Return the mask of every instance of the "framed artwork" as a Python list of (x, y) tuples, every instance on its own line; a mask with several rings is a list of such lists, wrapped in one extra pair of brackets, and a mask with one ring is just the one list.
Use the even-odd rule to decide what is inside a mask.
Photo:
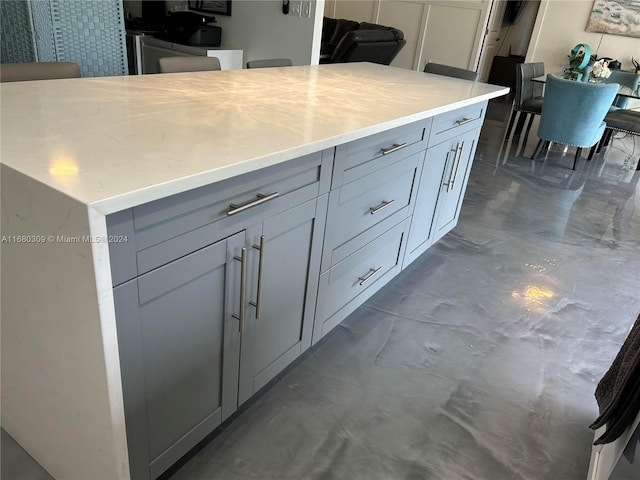
[(231, 0), (189, 0), (188, 5), (190, 10), (200, 11), (208, 13), (213, 13), (217, 14), (231, 16)]
[(640, 3), (636, 0), (595, 0), (592, 9), (586, 29), (587, 32), (603, 33), (633, 37), (640, 38)]

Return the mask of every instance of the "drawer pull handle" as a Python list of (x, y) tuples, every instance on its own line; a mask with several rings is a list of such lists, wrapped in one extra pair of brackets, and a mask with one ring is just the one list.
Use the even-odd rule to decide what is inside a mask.
[(240, 294), (240, 306), (239, 315), (235, 314), (232, 314), (232, 317), (239, 320), (239, 332), (242, 333), (244, 329), (245, 321), (245, 310), (244, 306), (246, 301), (246, 278), (247, 256), (246, 247), (243, 247), (241, 251), (241, 257), (235, 256), (234, 255), (234, 259), (241, 262), (241, 272), (240, 279), (241, 283)]
[(387, 155), (399, 150), (407, 146), (407, 142), (400, 144), (394, 143), (393, 146), (386, 148), (381, 148), (380, 150), (382, 154), (383, 155)]
[(377, 269), (370, 268), (368, 273), (364, 276), (359, 277), (358, 279), (360, 280), (359, 285), (363, 285), (374, 276), (383, 268), (381, 267), (375, 268)]
[(265, 239), (264, 235), (261, 235), (259, 245), (254, 244), (252, 248), (259, 250), (260, 253), (259, 258), (258, 272), (257, 295), (256, 302), (249, 301), (249, 304), (255, 307), (256, 312), (255, 317), (256, 320), (260, 318), (261, 301), (262, 285), (263, 272), (264, 256), (264, 251)]
[(456, 120), (455, 122), (458, 126), (463, 125), (467, 123), (471, 122), (475, 120), (475, 118), (470, 118), (466, 117), (461, 120)]
[(253, 200), (243, 204), (237, 205), (239, 204), (229, 204), (230, 210), (227, 211), (227, 215), (230, 216), (239, 213), (248, 209), (266, 202), (271, 200), (279, 196), (279, 192), (276, 192), (266, 195), (260, 193), (256, 194), (257, 200)]
[(375, 207), (370, 207), (368, 212), (372, 215), (379, 212), (380, 211), (391, 205), (395, 202), (395, 199), (393, 199), (389, 201), (384, 201), (379, 205)]

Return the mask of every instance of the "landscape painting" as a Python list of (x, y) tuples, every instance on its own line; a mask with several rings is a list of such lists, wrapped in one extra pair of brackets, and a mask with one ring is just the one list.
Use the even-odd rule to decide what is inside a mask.
[(586, 31), (591, 32), (603, 33), (633, 37), (640, 38), (640, 0), (595, 0), (587, 26)]

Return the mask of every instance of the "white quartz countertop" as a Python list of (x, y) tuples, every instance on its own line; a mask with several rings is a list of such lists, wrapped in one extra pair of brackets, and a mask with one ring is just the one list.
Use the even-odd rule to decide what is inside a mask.
[(1, 162), (14, 169), (106, 214), (228, 178), (428, 117), (506, 94), (508, 88), (472, 82), (368, 63), (132, 76), (1, 83)]

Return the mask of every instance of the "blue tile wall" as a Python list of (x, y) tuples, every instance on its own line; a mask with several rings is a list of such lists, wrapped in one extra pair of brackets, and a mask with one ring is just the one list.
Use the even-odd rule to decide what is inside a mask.
[(52, 62), (57, 60), (52, 20), (51, 3), (49, 0), (30, 0), (34, 28), (37, 33), (35, 39), (37, 54), (37, 61), (42, 62)]
[(79, 65), (83, 77), (124, 75), (128, 73), (122, 0), (0, 0), (0, 20), (1, 24), (0, 49), (2, 63), (19, 63), (39, 61), (72, 61)]
[(71, 61), (79, 63), (83, 77), (117, 75), (124, 75), (128, 73), (126, 50), (123, 7), (121, 0), (79, 1), (75, 0), (50, 0), (51, 4), (53, 31), (58, 61)]
[(2, 0), (0, 3), (0, 63), (18, 63), (31, 62), (35, 61), (35, 54), (30, 23), (28, 3), (24, 0)]

